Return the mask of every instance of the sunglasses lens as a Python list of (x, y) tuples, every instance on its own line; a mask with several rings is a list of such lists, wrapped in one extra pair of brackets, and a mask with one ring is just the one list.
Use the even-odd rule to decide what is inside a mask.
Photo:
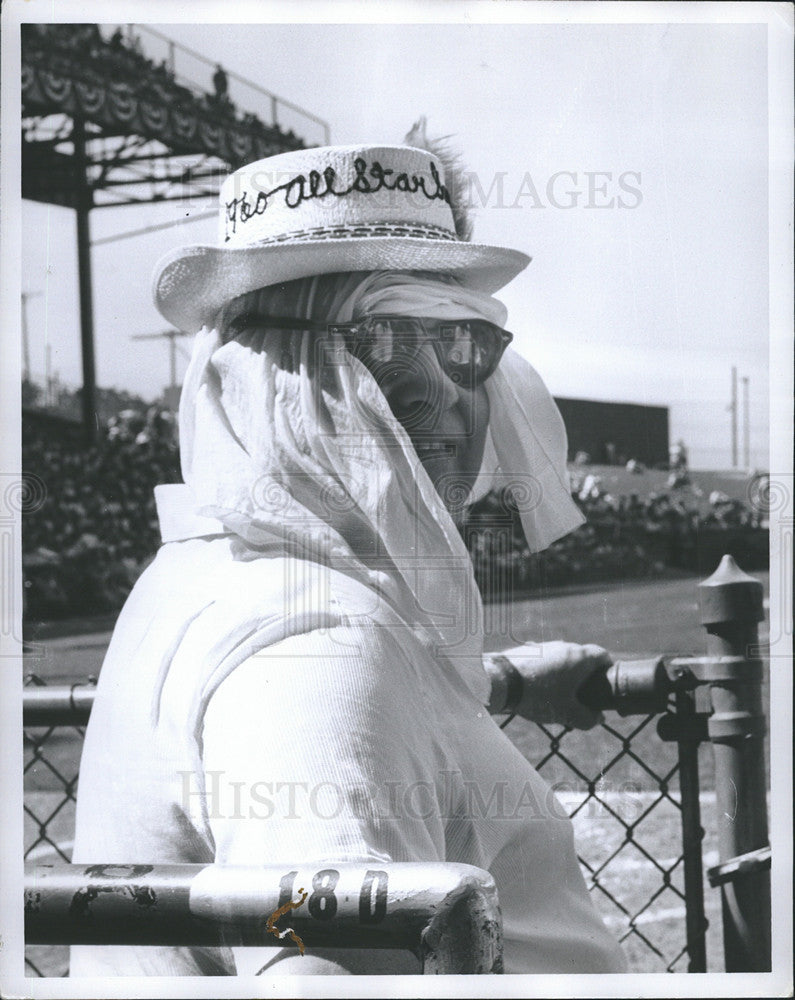
[(441, 326), (439, 344), (445, 370), (449, 377), (456, 383), (469, 387), (480, 384), (493, 373), (503, 351), (503, 342), (501, 331), (495, 326), (485, 321), (473, 320), (465, 322)]
[(485, 320), (447, 321), (410, 317), (372, 316), (357, 331), (352, 347), (353, 353), (367, 366), (378, 365), (393, 361), (399, 354), (413, 356), (418, 353), (424, 343), (430, 342), (445, 373), (457, 384), (467, 387), (478, 385), (492, 374), (508, 342), (504, 331)]

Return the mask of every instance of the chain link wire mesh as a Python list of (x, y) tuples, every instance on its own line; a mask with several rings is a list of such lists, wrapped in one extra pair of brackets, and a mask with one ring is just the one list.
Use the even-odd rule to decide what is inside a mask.
[[(501, 720), (501, 728), (553, 788), (562, 811), (572, 819), (581, 867), (588, 887), (608, 927), (622, 943), (632, 972), (686, 972), (688, 963), (680, 797), (676, 744), (662, 742), (656, 734), (653, 715), (624, 718), (610, 712), (606, 721), (586, 734), (560, 726), (539, 725), (510, 715)], [(79, 766), (84, 730), (81, 726), (33, 726), (24, 729), (25, 860), (43, 863), (71, 860)], [(25, 953), (28, 976), (68, 976), (68, 947), (28, 946)], [(47, 682), (29, 673), (25, 685), (42, 685)], [(712, 928), (718, 931), (717, 909), (710, 910)], [(713, 845), (706, 841), (701, 850), (709, 852)], [(701, 798), (709, 805), (709, 793)]]
[[(603, 919), (622, 944), (632, 972), (687, 972), (688, 964), (682, 811), (677, 744), (662, 742), (656, 732), (656, 715), (622, 717), (609, 712), (606, 720), (594, 730), (585, 733), (560, 726), (541, 725), (508, 715), (501, 727), (553, 788), (574, 825), (578, 856), (586, 884)], [(720, 948), (718, 910), (720, 900), (707, 898), (710, 909), (707, 928), (715, 956)], [(694, 840), (709, 857), (715, 854), (714, 838), (698, 828)], [(709, 791), (702, 798), (702, 807), (707, 813), (715, 800)]]
[[(24, 861), (54, 862), (71, 860), (75, 821), (76, 796), (84, 727), (57, 726), (23, 728)], [(26, 946), (25, 964), (28, 975), (39, 977), (68, 976), (68, 947)], [(25, 677), (25, 686), (46, 686), (46, 681), (31, 673)]]

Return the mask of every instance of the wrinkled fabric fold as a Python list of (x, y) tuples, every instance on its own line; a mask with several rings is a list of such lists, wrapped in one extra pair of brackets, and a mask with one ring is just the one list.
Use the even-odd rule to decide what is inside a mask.
[[(346, 351), (339, 334), (250, 328), (225, 342), (222, 332), (242, 312), (343, 323), (376, 313), (452, 318), (480, 317), (504, 327), (506, 308), (491, 296), (462, 287), (452, 278), (375, 271), (369, 274), (325, 275), (246, 294), (222, 309), (213, 328), (199, 331), (184, 384), (179, 417), (183, 476), (195, 499), (195, 513), (212, 519), (269, 555), (304, 559), (353, 578), (377, 595), (374, 618), (410, 627), (436, 655), (447, 656), (481, 702), (488, 698), (488, 683), (482, 668), (482, 607), (468, 552), (452, 519), (370, 371)], [(512, 484), (530, 548), (538, 551), (582, 521), (568, 493), (565, 464), (566, 434), (554, 403), (533, 367), (509, 349), (487, 386), (492, 415), (483, 464), (469, 500), (493, 487)], [(276, 606), (285, 602), (278, 580), (271, 595), (261, 595)]]

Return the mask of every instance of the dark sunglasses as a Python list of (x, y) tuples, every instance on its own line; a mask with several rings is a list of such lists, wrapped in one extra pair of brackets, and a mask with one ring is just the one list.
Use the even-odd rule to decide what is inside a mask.
[(352, 323), (323, 323), (311, 320), (253, 314), (243, 314), (231, 322), (230, 330), (233, 335), (248, 327), (267, 327), (316, 331), (341, 336), (348, 351), (376, 374), (380, 367), (398, 358), (414, 358), (425, 343), (430, 343), (445, 374), (456, 384), (469, 388), (480, 385), (493, 374), (506, 348), (514, 338), (511, 333), (485, 320), (472, 318), (455, 320), (385, 315), (373, 315)]

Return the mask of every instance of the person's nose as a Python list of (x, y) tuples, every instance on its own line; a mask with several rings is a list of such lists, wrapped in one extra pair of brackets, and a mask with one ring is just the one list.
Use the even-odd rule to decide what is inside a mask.
[(410, 358), (402, 359), (393, 378), (383, 383), (381, 387), (391, 408), (407, 429), (432, 430), (438, 425), (443, 415), (459, 404), (461, 390), (444, 371), (432, 346), (426, 343), (417, 354)]

